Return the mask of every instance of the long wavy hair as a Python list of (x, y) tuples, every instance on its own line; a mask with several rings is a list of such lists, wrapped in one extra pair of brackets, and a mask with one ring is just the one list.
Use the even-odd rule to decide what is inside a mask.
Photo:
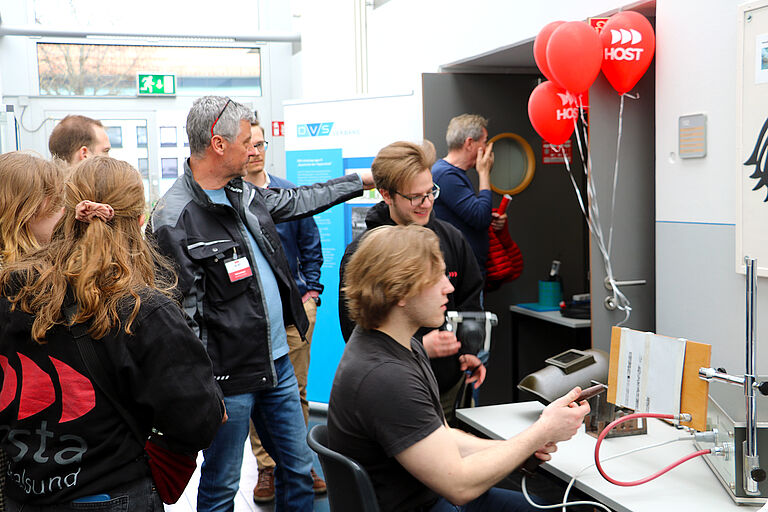
[(39, 249), (41, 245), (32, 233), (29, 224), (38, 216), (49, 216), (62, 205), (62, 195), (64, 183), (64, 172), (60, 164), (53, 163), (31, 153), (17, 152), (10, 152), (0, 155), (0, 260), (6, 264), (15, 262), (26, 254)]
[[(107, 157), (93, 157), (84, 160), (73, 169), (65, 187), (64, 216), (55, 229), (49, 245), (18, 262), (6, 266), (0, 274), (0, 290), (13, 290), (8, 298), (13, 307), (35, 316), (32, 328), (32, 338), (39, 343), (45, 343), (45, 334), (57, 324), (89, 323), (89, 335), (99, 340), (112, 329), (120, 326), (126, 311), (130, 311), (122, 326), (127, 334), (131, 334), (131, 325), (138, 313), (143, 294), (153, 288), (170, 297), (175, 284), (175, 276), (169, 263), (142, 237), (140, 224), (144, 209), (144, 192), (140, 174), (127, 163)], [(75, 219), (75, 206), (83, 200), (109, 204), (114, 210), (114, 217), (107, 222), (95, 217), (89, 224)], [(77, 306), (77, 313), (70, 319), (64, 318), (62, 307), (68, 290), (72, 290)]]

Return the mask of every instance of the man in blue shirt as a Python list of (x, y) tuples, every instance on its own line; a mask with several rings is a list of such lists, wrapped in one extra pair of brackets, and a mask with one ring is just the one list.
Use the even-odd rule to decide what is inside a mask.
[[(320, 281), (323, 258), (318, 227), (311, 216), (299, 220), (284, 222), (276, 225), (292, 276), (299, 290), (309, 324), (304, 341), (295, 325), (286, 326), (287, 341), (289, 348), (289, 357), (293, 366), (298, 384), (303, 415), (307, 425), (309, 417), (309, 404), (306, 397), (307, 379), (310, 360), (310, 345), (323, 286)], [(247, 164), (245, 180), (261, 188), (295, 188), (294, 184), (287, 180), (267, 173), (265, 169), (265, 159), (268, 146), (262, 125), (254, 121), (251, 125), (251, 141), (256, 151)], [(275, 462), (263, 446), (252, 424), (250, 438), (253, 452), (257, 460), (258, 472), (258, 481), (253, 494), (253, 500), (257, 503), (271, 502), (275, 497), (274, 476)], [(312, 468), (313, 486), (315, 494), (326, 493), (326, 484)]]
[[(488, 120), (478, 115), (464, 114), (450, 119), (446, 135), (448, 154), (432, 166), (433, 181), (440, 187), (441, 192), (434, 205), (434, 210), (437, 217), (453, 225), (460, 230), (471, 246), (483, 274), (485, 273), (489, 242), (488, 235), (489, 225), (498, 231), (504, 227), (506, 216), (492, 213), (492, 196), (490, 182), (490, 174), (494, 161), (492, 143), (487, 145), (488, 133), (487, 128)], [(465, 172), (474, 167), (479, 178), (477, 195)]]

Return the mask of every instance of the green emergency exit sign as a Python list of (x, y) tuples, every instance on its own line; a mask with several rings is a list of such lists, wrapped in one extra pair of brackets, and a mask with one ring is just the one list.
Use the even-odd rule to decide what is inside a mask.
[(176, 94), (176, 84), (175, 75), (157, 74), (138, 74), (138, 96), (167, 96)]

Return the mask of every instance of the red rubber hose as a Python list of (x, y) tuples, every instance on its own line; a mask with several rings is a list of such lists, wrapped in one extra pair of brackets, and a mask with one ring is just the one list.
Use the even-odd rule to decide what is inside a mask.
[(599, 472), (606, 480), (615, 485), (620, 486), (634, 486), (646, 483), (662, 475), (677, 466), (695, 457), (711, 453), (711, 450), (707, 449), (697, 451), (686, 456), (669, 465), (657, 472), (647, 477), (637, 480), (629, 482), (619, 481), (614, 479), (606, 474), (601, 465), (599, 458), (599, 450), (602, 442), (610, 430), (619, 424), (626, 421), (639, 418), (651, 418), (672, 419), (676, 418), (670, 414), (646, 413), (634, 413), (618, 419), (609, 424), (600, 434), (597, 441), (595, 449), (595, 464)]

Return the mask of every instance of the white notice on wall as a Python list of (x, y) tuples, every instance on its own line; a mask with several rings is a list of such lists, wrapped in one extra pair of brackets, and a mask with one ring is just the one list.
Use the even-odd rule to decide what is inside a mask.
[(619, 371), (617, 381), (616, 405), (629, 408), (638, 412), (679, 413), (683, 369), (685, 354), (685, 340), (670, 338), (649, 333), (622, 328), (618, 365)]

